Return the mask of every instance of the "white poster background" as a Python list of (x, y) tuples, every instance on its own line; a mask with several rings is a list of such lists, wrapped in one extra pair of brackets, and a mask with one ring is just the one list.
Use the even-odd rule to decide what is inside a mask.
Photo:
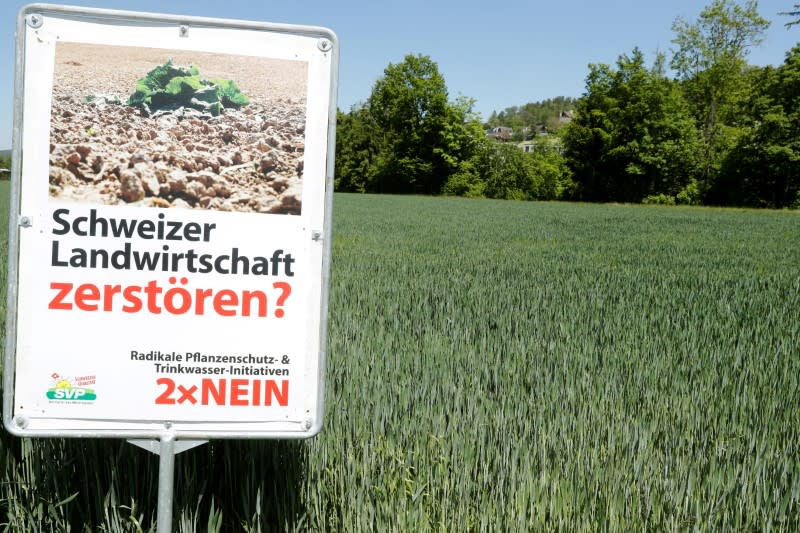
[[(178, 433), (212, 436), (290, 435), (294, 432), (313, 434), (321, 427), (324, 353), (320, 345), (322, 325), (321, 309), (327, 293), (324, 259), (329, 231), (325, 226), (328, 131), (333, 65), (331, 49), (319, 46), (320, 37), (237, 28), (192, 26), (184, 37), (176, 24), (46, 15), (40, 28), (25, 27), (23, 171), (20, 187), (19, 215), (33, 221), (29, 227), (20, 227), (13, 419), (17, 434), (75, 434), (91, 430), (149, 436), (167, 423)], [(48, 195), (48, 145), (55, 50), (58, 42), (141, 46), (257, 56), (308, 62), (305, 144), (301, 215), (282, 215), (104, 205), (58, 201)], [(188, 272), (185, 259), (177, 271), (54, 266), (54, 262), (69, 261), (73, 248), (107, 250), (110, 255), (129, 243), (133, 252), (154, 252), (185, 253), (191, 248), (199, 255), (226, 256), (236, 247), (242, 257), (291, 257), (293, 263), (277, 262), (277, 274), (255, 275)], [(145, 286), (153, 280), (165, 291), (180, 286), (194, 296), (196, 290), (260, 291), (267, 295), (266, 316), (241, 316), (222, 316), (214, 311), (213, 296), (206, 297), (203, 315), (194, 308), (181, 315), (148, 310), (146, 293), (138, 296), (145, 302), (139, 312), (123, 312), (125, 286)], [(207, 241), (98, 237), (53, 233), (63, 227), (53, 217), (57, 209), (68, 209), (61, 219), (70, 222), (95, 210), (97, 218), (159, 221), (158, 215), (183, 224), (213, 225)], [(49, 308), (60, 289), (71, 283), (70, 310)], [(98, 310), (78, 310), (74, 290), (85, 283), (98, 287), (100, 298), (84, 287), (84, 305)], [(137, 356), (150, 353), (175, 354), (180, 361), (140, 361)], [(283, 306), (277, 305), (283, 289), (272, 286), (276, 282), (287, 282), (292, 289)], [(262, 357), (263, 365), (231, 362), (237, 357)], [(94, 399), (75, 398), (78, 389), (94, 393)], [(189, 361), (186, 355), (200, 352), (207, 362)], [(247, 369), (275, 374), (247, 375)], [(111, 295), (110, 311), (103, 310)], [(163, 308), (163, 291), (157, 300)]]

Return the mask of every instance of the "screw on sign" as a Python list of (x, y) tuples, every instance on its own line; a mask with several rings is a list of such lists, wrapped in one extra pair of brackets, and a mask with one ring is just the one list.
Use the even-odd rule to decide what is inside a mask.
[(42, 26), (43, 22), (42, 16), (38, 14), (30, 14), (26, 20), (27, 24), (33, 28), (39, 28)]

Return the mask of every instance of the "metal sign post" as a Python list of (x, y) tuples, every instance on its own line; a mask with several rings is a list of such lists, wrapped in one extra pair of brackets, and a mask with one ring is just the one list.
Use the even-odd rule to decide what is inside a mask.
[(168, 434), (163, 436), (160, 442), (159, 459), (158, 495), (157, 518), (157, 531), (160, 533), (170, 533), (172, 526), (172, 519), (174, 480), (175, 443), (173, 434)]
[(338, 56), (337, 36), (325, 28), (34, 4), (20, 11), (17, 27), (17, 48), (3, 411), (4, 426), (15, 435), (31, 437), (119, 437), (160, 455), (159, 531), (168, 531), (171, 518), (175, 454), (213, 438), (308, 438), (322, 428)]
[(174, 486), (174, 468), (175, 456), (179, 453), (206, 443), (204, 440), (190, 441), (175, 441), (175, 435), (167, 429), (161, 436), (159, 440), (131, 440), (127, 442), (159, 455), (158, 501), (157, 508), (157, 532), (162, 533), (167, 533), (171, 532)]

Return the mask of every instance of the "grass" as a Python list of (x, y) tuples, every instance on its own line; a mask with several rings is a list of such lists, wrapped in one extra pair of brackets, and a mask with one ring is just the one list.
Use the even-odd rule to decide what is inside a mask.
[[(215, 442), (179, 455), (176, 462), (175, 530), (452, 531), (800, 531), (800, 218), (789, 212), (339, 195), (335, 197), (327, 408), (324, 432), (307, 442)], [(10, 530), (147, 531), (154, 528), (158, 459), (123, 442), (110, 440), (16, 439), (3, 434), (0, 450), (0, 518)]]

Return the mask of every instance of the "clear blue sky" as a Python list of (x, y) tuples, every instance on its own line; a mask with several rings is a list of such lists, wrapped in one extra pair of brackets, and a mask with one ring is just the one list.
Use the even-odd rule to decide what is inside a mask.
[[(188, 15), (325, 26), (337, 32), (341, 45), (339, 108), (345, 110), (368, 97), (372, 86), (388, 64), (401, 61), (406, 53), (425, 54), (437, 62), (453, 98), (460, 94), (476, 99), (476, 109), (485, 119), (495, 110), (561, 95), (578, 97), (583, 93), (588, 63), (613, 63), (619, 55), (639, 46), (651, 61), (657, 50), (670, 54), (672, 34), (671, 25), (677, 16), (693, 21), (709, 0), (565, 0), (555, 1), (515, 0), (491, 1), (459, 0), (405, 0), (392, 2), (340, 0), (177, 0), (72, 0), (71, 5)], [(17, 12), (29, 2), (3, 0), (0, 14), (0, 149), (10, 148), (15, 45), (14, 37)], [(757, 65), (780, 65), (786, 52), (800, 40), (800, 27), (784, 28), (788, 19), (777, 13), (790, 10), (797, 0), (760, 0), (759, 13), (773, 23), (760, 47), (751, 51), (750, 62)]]

